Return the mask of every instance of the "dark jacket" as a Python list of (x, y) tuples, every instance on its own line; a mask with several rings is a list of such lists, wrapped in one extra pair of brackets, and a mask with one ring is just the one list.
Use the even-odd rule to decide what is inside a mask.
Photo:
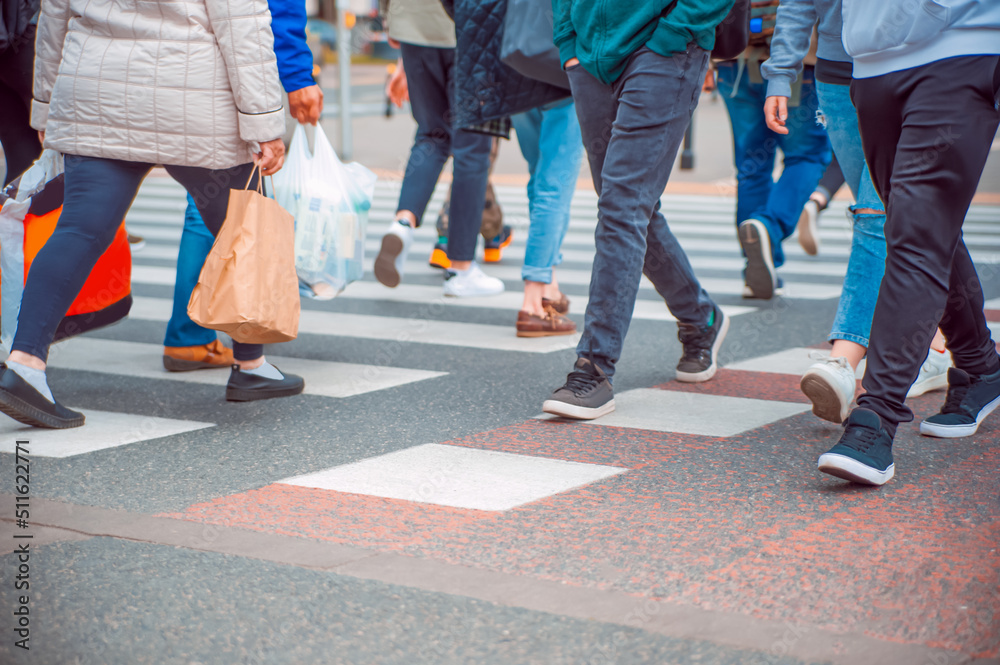
[(442, 4), (455, 21), (457, 37), (456, 70), (456, 97), (454, 126), (461, 128), (516, 114), (570, 96), (567, 90), (525, 77), (501, 62), (500, 57), (507, 0), (442, 0)]
[(26, 33), (28, 26), (38, 11), (41, 0), (1, 0), (0, 5), (0, 52), (17, 45), (18, 40)]

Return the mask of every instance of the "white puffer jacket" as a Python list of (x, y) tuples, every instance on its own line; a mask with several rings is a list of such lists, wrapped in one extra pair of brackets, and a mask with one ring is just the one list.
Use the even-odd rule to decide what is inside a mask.
[(181, 165), (220, 169), (251, 162), (260, 142), (281, 137), (284, 131), (284, 113), (266, 0), (43, 0), (38, 24), (31, 125), (46, 132), (45, 147), (71, 154), (159, 164)]

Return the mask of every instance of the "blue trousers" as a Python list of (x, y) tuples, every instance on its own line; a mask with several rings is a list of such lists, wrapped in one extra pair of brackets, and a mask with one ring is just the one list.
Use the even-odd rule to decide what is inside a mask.
[[(811, 67), (804, 68), (799, 105), (788, 109), (789, 113), (786, 125), (790, 134), (780, 135), (767, 128), (763, 112), (766, 95), (766, 83), (752, 83), (746, 70), (740, 73), (737, 64), (729, 62), (718, 63), (718, 89), (725, 102), (731, 122), (734, 142), (734, 156), (738, 183), (736, 224), (751, 218), (761, 221), (768, 230), (774, 266), (781, 266), (785, 259), (781, 243), (794, 232), (803, 206), (821, 178), (831, 158), (830, 144), (825, 131), (815, 120), (819, 106)], [(777, 148), (783, 152), (783, 171), (777, 183), (772, 179)]]
[(164, 342), (164, 346), (183, 347), (209, 344), (217, 339), (216, 331), (204, 328), (191, 320), (187, 313), (187, 307), (193, 290), (198, 280), (201, 270), (214, 242), (214, 237), (205, 224), (192, 197), (188, 193), (188, 204), (185, 212), (184, 225), (179, 248), (171, 318), (167, 324)]
[[(12, 348), (45, 360), (56, 329), (99, 258), (110, 245), (144, 178), (152, 168), (152, 164), (65, 154), (65, 188), (63, 209), (55, 230), (49, 240), (36, 256), (26, 282)], [(228, 204), (229, 185), (242, 186), (250, 176), (252, 163), (223, 170), (213, 170), (195, 167), (167, 166), (166, 171), (193, 196), (209, 230), (216, 235), (221, 230)], [(241, 360), (253, 360), (263, 355), (262, 345), (234, 344), (234, 356)]]
[(545, 108), (539, 107), (511, 117), (522, 154), (528, 162), (530, 177), (527, 189), (530, 223), (522, 274), (523, 280), (550, 284), (552, 279), (552, 268), (561, 262), (561, 247), (570, 221), (572, 200), (583, 154), (581, 132), (572, 99)]
[(584, 328), (576, 353), (590, 358), (611, 378), (629, 328), (642, 273), (649, 278), (673, 315), (681, 322), (706, 325), (715, 305), (696, 278), (687, 257), (660, 211), (660, 199), (701, 89), (709, 58), (707, 51), (692, 45), (687, 51), (668, 58), (643, 47), (631, 55), (622, 75), (611, 85), (603, 83), (579, 65), (569, 68), (568, 74), (595, 187), (599, 197), (596, 248)]

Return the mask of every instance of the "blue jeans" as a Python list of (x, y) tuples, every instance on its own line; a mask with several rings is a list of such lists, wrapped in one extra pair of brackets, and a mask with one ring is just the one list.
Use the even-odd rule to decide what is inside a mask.
[(522, 154), (528, 162), (530, 179), (527, 187), (530, 223), (522, 275), (523, 280), (549, 284), (552, 279), (552, 267), (562, 262), (560, 249), (570, 221), (570, 206), (575, 189), (583, 153), (581, 131), (572, 99), (544, 108), (537, 108), (511, 117)]
[[(57, 327), (99, 258), (111, 243), (115, 233), (152, 164), (65, 154), (65, 188), (63, 209), (53, 235), (36, 256), (25, 284), (15, 337), (12, 348), (45, 360)], [(223, 170), (167, 165), (166, 171), (193, 195), (207, 227), (214, 233), (218, 233), (225, 219), (231, 183), (246, 183), (252, 169), (250, 163)], [(234, 356), (241, 360), (253, 360), (263, 356), (263, 345), (235, 343)]]
[(199, 278), (200, 272), (214, 242), (214, 237), (205, 225), (192, 197), (188, 193), (188, 204), (185, 212), (184, 225), (179, 248), (171, 318), (167, 323), (164, 345), (174, 347), (194, 346), (208, 344), (218, 339), (216, 331), (204, 328), (191, 320), (187, 312), (187, 306), (192, 292)]
[(884, 210), (873, 184), (865, 160), (858, 125), (857, 113), (850, 98), (850, 86), (817, 82), (817, 91), (829, 138), (846, 181), (857, 201), (853, 208), (853, 235), (851, 251), (841, 296), (829, 340), (843, 339), (868, 347), (873, 313), (885, 267), (886, 243), (884, 234), (885, 214), (857, 214), (854, 210), (863, 209)]
[(411, 111), (418, 127), (405, 172), (397, 210), (409, 210), (415, 215), (418, 227), (448, 156), (453, 156), (453, 181), (449, 212), (448, 258), (454, 261), (471, 261), (474, 257), (484, 206), (492, 138), (484, 134), (454, 129), (451, 123), (455, 89), (454, 75), (455, 49), (433, 47), (402, 43), (401, 52), (408, 83)]
[(660, 199), (701, 89), (708, 62), (708, 52), (692, 44), (687, 51), (667, 58), (643, 47), (631, 55), (622, 75), (612, 85), (605, 84), (578, 65), (567, 70), (594, 184), (599, 197), (596, 248), (583, 334), (577, 348), (578, 355), (588, 357), (611, 378), (629, 327), (642, 274), (646, 274), (677, 320), (701, 326), (707, 323), (716, 306), (699, 283), (684, 252), (660, 211)]
[[(774, 266), (782, 266), (785, 257), (780, 243), (794, 232), (803, 206), (821, 178), (831, 158), (830, 144), (825, 131), (816, 121), (816, 112), (819, 108), (811, 66), (804, 70), (799, 106), (789, 107), (786, 125), (790, 134), (780, 135), (767, 128), (763, 112), (766, 95), (766, 83), (751, 83), (748, 71), (738, 72), (738, 65), (730, 61), (716, 64), (718, 75), (718, 89), (728, 109), (734, 140), (734, 157), (738, 183), (736, 224), (751, 218), (761, 221), (768, 230)], [(777, 183), (772, 178), (777, 148), (783, 152), (783, 171)]]

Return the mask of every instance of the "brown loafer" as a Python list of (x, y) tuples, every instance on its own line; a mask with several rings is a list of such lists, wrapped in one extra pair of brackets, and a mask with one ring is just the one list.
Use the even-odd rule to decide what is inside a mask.
[(523, 310), (519, 311), (516, 326), (518, 337), (535, 337), (565, 335), (574, 334), (578, 329), (573, 321), (552, 309), (548, 308), (543, 316), (534, 315)]
[(229, 368), (235, 363), (232, 350), (224, 345), (218, 339), (208, 344), (185, 347), (164, 347), (163, 362), (165, 369), (174, 372), (216, 368)]
[(542, 304), (543, 308), (550, 308), (554, 310), (558, 313), (564, 315), (568, 314), (570, 306), (570, 299), (564, 294), (560, 293), (560, 296), (558, 300), (551, 300), (546, 298), (542, 298)]

